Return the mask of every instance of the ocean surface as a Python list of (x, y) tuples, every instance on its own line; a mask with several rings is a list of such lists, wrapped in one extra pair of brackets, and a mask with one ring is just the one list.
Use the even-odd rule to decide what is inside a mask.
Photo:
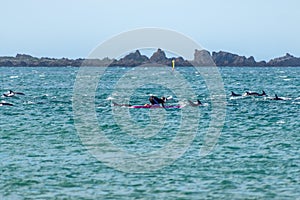
[[(215, 81), (215, 85), (224, 86), (224, 95), (213, 94), (205, 77), (194, 68), (186, 67), (176, 68), (176, 74), (169, 73), (158, 67), (153, 68), (152, 75), (161, 74), (148, 83), (149, 68), (140, 77), (130, 68), (112, 67), (103, 72), (97, 72), (100, 78), (96, 88), (77, 85), (79, 68), (65, 67), (40, 68), (2, 67), (0, 71), (0, 90), (1, 94), (11, 90), (25, 94), (12, 97), (1, 96), (0, 100), (14, 104), (14, 106), (0, 106), (0, 199), (300, 199), (300, 67), (276, 67), (268, 68), (228, 67), (218, 68), (223, 82)], [(151, 94), (173, 98), (166, 105), (183, 105), (183, 109), (133, 109), (126, 107), (113, 107), (112, 102), (123, 104), (142, 105), (146, 104)], [(81, 116), (77, 110), (85, 111), (85, 97), (92, 91), (94, 99), (91, 108)], [(242, 94), (248, 91), (261, 93), (263, 89), (268, 96), (246, 96), (230, 97), (231, 91)], [(200, 155), (200, 148), (205, 146), (207, 137), (211, 139), (212, 147), (206, 156)], [(216, 119), (221, 118), (214, 130), (220, 134), (207, 135), (212, 121)], [(168, 77), (180, 78), (187, 83), (179, 81), (172, 84), (164, 84), (164, 74)], [(226, 99), (218, 103), (225, 108), (217, 111), (217, 115), (212, 116), (215, 107), (213, 103), (218, 98)], [(197, 107), (190, 107), (187, 102), (188, 98), (195, 102), (198, 98), (204, 105)], [(185, 96), (180, 94), (180, 88), (186, 92), (190, 87), (194, 95)], [(272, 100), (276, 93), (283, 100)], [(73, 95), (76, 90), (80, 92), (79, 98)], [(92, 118), (96, 119), (97, 124), (92, 123)], [(88, 120), (83, 119), (86, 113)], [(176, 136), (182, 132), (181, 138)]]

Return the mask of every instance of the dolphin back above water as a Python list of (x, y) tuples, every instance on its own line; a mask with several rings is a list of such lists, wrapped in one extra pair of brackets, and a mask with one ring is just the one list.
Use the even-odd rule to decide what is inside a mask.
[(15, 92), (11, 90), (7, 91), (9, 92), (2, 94), (6, 97), (12, 97), (16, 95), (16, 94), (19, 95), (26, 95), (24, 93), (20, 92)]
[(196, 107), (202, 105), (201, 101), (200, 101), (198, 98), (197, 103), (191, 102), (193, 101), (188, 100), (189, 105), (193, 107)]
[(266, 91), (262, 91), (262, 93), (260, 94), (256, 92), (246, 92), (246, 96), (266, 96), (268, 95), (264, 92)]
[(231, 92), (231, 96), (243, 96), (241, 94), (237, 94), (232, 91)]
[(284, 99), (277, 96), (277, 94), (275, 94), (275, 98), (272, 98), (272, 100), (284, 100)]
[(0, 102), (0, 106), (13, 106), (13, 104), (5, 102)]

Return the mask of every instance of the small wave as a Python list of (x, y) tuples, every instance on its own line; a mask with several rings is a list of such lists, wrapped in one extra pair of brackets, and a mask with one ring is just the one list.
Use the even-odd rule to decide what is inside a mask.
[(282, 78), (288, 78), (288, 76), (284, 75), (278, 77)]
[(14, 79), (20, 77), (18, 76), (10, 76), (11, 79)]
[(33, 98), (38, 98), (47, 99), (49, 96), (49, 94), (45, 94), (39, 97), (40, 96), (37, 96)]
[(283, 124), (287, 123), (283, 120), (280, 120), (275, 123), (279, 124)]
[(292, 100), (292, 98), (286, 97), (280, 97), (278, 98), (282, 98), (282, 99), (287, 101), (288, 100)]
[(246, 97), (244, 96), (232, 96), (228, 99), (232, 100), (243, 99)]
[(104, 109), (110, 107), (106, 105), (97, 105), (97, 107), (96, 108), (100, 109)]
[(28, 105), (37, 104), (35, 102), (31, 101), (26, 101), (28, 102), (24, 102), (23, 104)]
[(233, 103), (227, 103), (227, 106), (230, 107), (232, 106), (233, 107), (240, 105), (241, 104)]
[(207, 103), (204, 103), (201, 105), (206, 107), (210, 105)]
[(179, 101), (178, 103), (181, 107), (185, 107), (188, 103), (184, 101)]

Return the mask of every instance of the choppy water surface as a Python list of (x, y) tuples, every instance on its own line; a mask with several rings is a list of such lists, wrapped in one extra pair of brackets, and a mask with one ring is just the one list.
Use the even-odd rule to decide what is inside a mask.
[[(148, 199), (263, 199), (297, 199), (300, 195), (300, 124), (299, 120), (300, 108), (300, 68), (223, 68), (219, 69), (223, 79), (226, 96), (226, 117), (221, 134), (213, 151), (205, 157), (200, 157), (199, 152), (211, 119), (211, 96), (200, 74), (192, 68), (181, 68), (177, 69), (189, 83), (196, 95), (192, 100), (200, 99), (204, 105), (192, 109), (199, 109), (197, 120), (199, 128), (184, 154), (170, 164), (152, 172), (136, 173), (128, 173), (117, 170), (96, 159), (86, 148), (75, 129), (72, 102), (72, 96), (78, 68), (0, 68), (0, 92), (4, 93), (11, 89), (25, 94), (9, 98), (1, 97), (1, 101), (12, 102), (14, 106), (0, 106), (0, 199), (52, 199), (56, 198), (91, 199), (143, 198)], [(111, 144), (131, 153), (142, 156), (150, 152), (159, 151), (174, 139), (181, 126), (181, 109), (159, 109), (153, 110), (143, 109), (111, 108), (111, 100), (120, 102), (120, 94), (128, 89), (129, 85), (123, 85), (121, 89), (116, 87), (118, 80), (132, 68), (116, 68), (109, 69), (101, 79), (95, 97), (95, 110), (99, 128), (103, 131)], [(186, 104), (185, 99), (181, 99), (173, 92), (172, 86), (160, 85), (160, 79), (156, 84), (146, 84), (136, 89), (128, 100), (120, 103), (143, 104), (148, 103), (148, 94), (174, 96), (168, 104)], [(242, 94), (247, 91), (255, 91), (260, 93), (263, 89), (269, 97), (230, 97), (231, 91)], [(129, 131), (131, 127), (135, 129), (147, 127), (154, 135), (141, 137)], [(119, 109), (128, 113), (128, 117), (115, 116)], [(276, 94), (284, 99), (281, 101), (270, 100)], [(139, 77), (132, 77), (133, 81)], [(115, 157), (113, 151), (110, 156)]]

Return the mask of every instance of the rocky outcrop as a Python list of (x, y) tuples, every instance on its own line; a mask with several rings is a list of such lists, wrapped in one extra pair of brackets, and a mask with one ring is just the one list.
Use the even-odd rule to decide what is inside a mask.
[(285, 54), (287, 55), (277, 58), (272, 59), (266, 64), (269, 66), (300, 66), (300, 58), (297, 58), (287, 53)]
[(150, 63), (161, 64), (161, 65), (172, 66), (172, 60), (174, 60), (176, 66), (191, 66), (191, 63), (189, 61), (185, 60), (181, 57), (176, 57), (178, 58), (173, 57), (171, 58), (167, 58), (165, 52), (160, 49), (157, 50), (157, 51), (153, 53), (153, 55), (149, 58)]
[(286, 55), (281, 57), (272, 59), (268, 62), (264, 61), (257, 62), (252, 55), (248, 59), (244, 56), (240, 56), (236, 54), (229, 53), (227, 52), (221, 51), (217, 53), (215, 52), (212, 53), (212, 57), (214, 61), (217, 66), (265, 66), (269, 67), (276, 66), (300, 66), (300, 58), (295, 57), (287, 53)]
[(14, 57), (5, 56), (0, 58), (0, 66), (12, 66), (23, 67), (30, 66), (34, 67), (43, 66), (47, 67), (58, 66), (77, 66), (75, 67), (84, 66), (124, 66), (133, 67), (145, 64), (152, 64), (155, 66), (154, 64), (172, 66), (172, 60), (175, 60), (175, 66), (192, 66), (190, 65), (199, 66), (270, 66), (300, 66), (300, 58), (295, 57), (289, 54), (281, 57), (272, 59), (268, 62), (263, 61), (257, 62), (253, 56), (247, 57), (222, 51), (217, 52), (213, 52), (211, 56), (210, 51), (204, 50), (195, 50), (194, 57), (194, 61), (188, 61), (181, 57), (176, 57), (168, 58), (163, 50), (159, 49), (149, 58), (146, 56), (141, 54), (139, 50), (129, 54), (119, 60), (115, 59), (106, 58), (102, 59), (78, 59), (58, 58), (60, 59), (46, 57), (38, 58), (29, 55), (23, 54), (18, 54)]
[[(192, 62), (190, 61), (185, 60), (181, 57), (173, 58), (175, 57), (171, 58), (171, 63), (173, 59), (174, 61), (175, 59), (175, 65), (178, 66), (192, 66)], [(170, 65), (171, 67), (171, 64)]]
[(158, 63), (163, 64), (168, 62), (169, 60), (166, 56), (165, 52), (160, 49), (158, 49), (150, 58), (150, 62), (153, 63)]
[(247, 58), (244, 56), (239, 56), (239, 55), (226, 52), (222, 51), (218, 51), (220, 52), (214, 52), (212, 53), (212, 57), (214, 61), (217, 66), (266, 66), (266, 61), (256, 62), (253, 56), (251, 56), (248, 58)]
[(29, 55), (23, 54), (17, 54), (16, 57), (0, 57), (0, 66), (6, 66), (11, 67), (9, 66), (18, 67), (24, 67), (28, 66), (35, 67), (46, 67), (63, 66), (61, 67), (70, 66), (74, 66), (78, 67), (82, 65), (91, 66), (105, 66), (106, 63), (111, 63), (110, 59), (108, 62), (107, 58), (101, 60), (99, 59), (81, 59), (81, 58), (73, 60), (73, 59), (64, 58), (60, 58), (60, 59), (44, 57), (40, 58), (33, 57)]
[(131, 53), (124, 57), (119, 60), (116, 60), (109, 65), (110, 66), (128, 66), (132, 67), (139, 66), (145, 64), (153, 64), (153, 66), (158, 66), (162, 65), (171, 66), (172, 64), (172, 60), (175, 60), (175, 65), (178, 66), (191, 66), (190, 62), (185, 60), (181, 57), (177, 57), (167, 58), (167, 57), (164, 51), (160, 49), (159, 49), (151, 55), (149, 59), (147, 56), (143, 55), (142, 56), (138, 49), (133, 53)]
[(131, 53), (127, 55), (119, 60), (115, 60), (108, 66), (126, 66), (131, 67), (138, 66), (144, 64), (149, 63), (149, 58), (147, 56), (143, 55), (142, 56), (138, 49), (133, 53)]
[(197, 50), (196, 48), (194, 55), (194, 60), (192, 62), (194, 66), (215, 66), (215, 64), (209, 51), (205, 50)]

